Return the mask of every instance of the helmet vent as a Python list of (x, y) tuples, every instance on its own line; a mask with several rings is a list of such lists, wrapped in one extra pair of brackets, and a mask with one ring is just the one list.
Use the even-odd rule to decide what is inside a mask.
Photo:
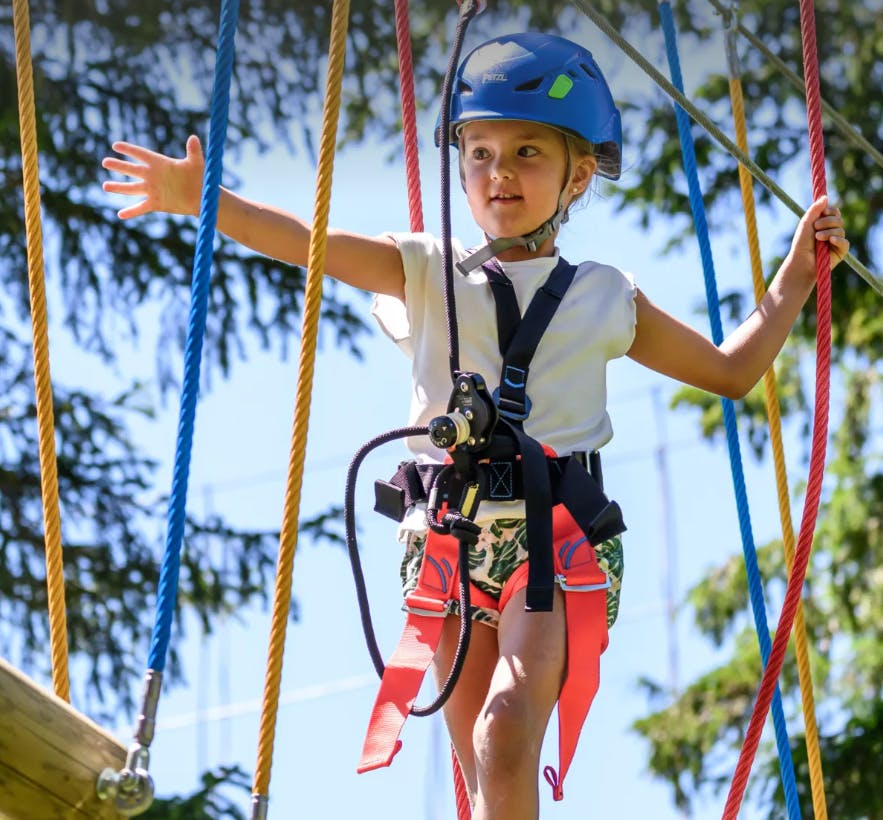
[(471, 85), (462, 79), (460, 79), (457, 86), (456, 93), (472, 93), (473, 89), (472, 89)]
[(600, 79), (597, 71), (590, 66), (580, 62), (580, 66), (591, 79), (596, 80)]
[(532, 91), (537, 89), (543, 81), (543, 77), (538, 77), (525, 82), (517, 86), (515, 90), (519, 92)]

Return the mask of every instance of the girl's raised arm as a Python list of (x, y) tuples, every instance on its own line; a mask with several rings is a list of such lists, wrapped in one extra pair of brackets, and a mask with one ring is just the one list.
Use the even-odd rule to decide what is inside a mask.
[[(120, 219), (127, 219), (154, 212), (198, 216), (204, 169), (204, 158), (199, 139), (191, 135), (187, 141), (185, 158), (176, 159), (127, 142), (113, 142), (112, 149), (128, 159), (111, 156), (104, 158), (102, 165), (105, 169), (129, 177), (128, 181), (108, 180), (102, 184), (105, 192), (143, 199), (118, 211)], [(259, 253), (291, 264), (306, 265), (308, 260), (310, 225), (299, 218), (282, 210), (241, 197), (222, 187), (219, 198), (217, 229), (235, 241)], [(386, 237), (374, 237), (329, 228), (325, 273), (343, 282), (368, 291), (404, 298), (404, 273), (400, 255), (393, 241)]]
[(628, 355), (641, 364), (683, 382), (729, 398), (741, 398), (755, 385), (775, 359), (815, 284), (815, 243), (820, 240), (828, 243), (832, 268), (844, 258), (850, 248), (839, 209), (828, 205), (826, 196), (813, 203), (800, 220), (788, 255), (754, 312), (718, 347), (701, 334), (664, 312), (639, 291), (636, 300), (636, 335)]

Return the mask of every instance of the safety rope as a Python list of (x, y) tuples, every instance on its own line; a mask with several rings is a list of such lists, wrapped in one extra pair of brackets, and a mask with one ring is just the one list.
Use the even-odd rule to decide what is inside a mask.
[[(802, 603), (797, 608), (795, 619), (795, 645), (802, 702), (814, 817), (818, 820), (827, 820), (827, 811), (814, 701), (813, 684), (804, 611)], [(787, 568), (790, 574), (794, 563), (795, 539), (790, 507), (789, 488), (783, 446), (780, 407), (775, 369), (771, 366), (764, 375), (764, 396), (768, 419), (780, 517)], [(739, 148), (748, 153), (747, 127), (736, 38), (735, 16), (730, 10), (724, 17), (728, 63), (729, 85), (736, 139)], [(765, 291), (752, 182), (750, 174), (740, 165), (738, 169), (755, 299), (759, 303)]]
[(210, 124), (191, 286), (191, 303), (185, 348), (178, 430), (168, 517), (168, 530), (158, 586), (157, 613), (148, 660), (149, 670), (164, 671), (177, 597), (181, 550), (186, 517), (186, 503), (197, 400), (199, 395), (201, 356), (205, 332), (214, 240), (228, 118), (230, 90), (235, 49), (234, 42), (239, 10), (239, 0), (225, 0), (222, 4), (210, 114)]
[(98, 778), (97, 790), (101, 799), (110, 800), (126, 817), (147, 810), (153, 799), (154, 787), (148, 771), (150, 746), (154, 737), (156, 718), (177, 596), (182, 542), (186, 516), (186, 498), (200, 376), (201, 353), (205, 332), (210, 276), (228, 117), (235, 37), (239, 7), (238, 0), (222, 0), (210, 114), (210, 123), (191, 285), (191, 301), (185, 351), (177, 438), (167, 525), (168, 529), (158, 585), (156, 617), (148, 657), (148, 667), (145, 673), (142, 700), (134, 731), (134, 741), (128, 749), (125, 767), (119, 773), (107, 768)]
[[(408, 4), (408, 0), (395, 0), (394, 4), (399, 70), (405, 164), (410, 223), (410, 230), (415, 233), (423, 232), (424, 228), (422, 205), (422, 191), (419, 166), (419, 150), (417, 133), (412, 54)], [(451, 745), (452, 767), (458, 820), (469, 820), (471, 812), (464, 776), (455, 750)]]
[(46, 304), (36, 119), (30, 34), (29, 9), (27, 0), (14, 0), (13, 12), (22, 158), (22, 173), (31, 315), (32, 319), (34, 372), (44, 530), (47, 590), (53, 688), (56, 695), (66, 701), (70, 699), (66, 614), (53, 402), (50, 368), (47, 308)]
[[(758, 565), (744, 475), (734, 403), (729, 398), (721, 398), (727, 442), (752, 611), (764, 664), (769, 656), (771, 644), (763, 592), (763, 584)], [(709, 318), (714, 343), (719, 346), (724, 339), (714, 265), (705, 209), (698, 174), (694, 140), (691, 133), (689, 120), (682, 108), (675, 106), (675, 112), (695, 229), (700, 248)], [(782, 778), (789, 818), (796, 820), (801, 817), (790, 747), (780, 692), (777, 688), (774, 694), (773, 717)], [(667, 55), (673, 83), (678, 90), (683, 92), (683, 83), (673, 18), (670, 3), (663, 0), (658, 6), (665, 38)]]
[(416, 117), (416, 104), (414, 86), (413, 65), (409, 19), (408, 0), (395, 0), (394, 5), (400, 84), (400, 93), (406, 177), (410, 222), (410, 231), (417, 233), (424, 231)]
[[(718, 127), (660, 73), (642, 54), (623, 38), (604, 16), (587, 0), (570, 0), (571, 4), (580, 10), (588, 17), (640, 68), (652, 79), (654, 83), (680, 106), (725, 150), (735, 158), (766, 188), (798, 217), (802, 216), (805, 210), (795, 201)], [(871, 271), (849, 252), (842, 261), (857, 273), (879, 294), (883, 295), (883, 278)]]
[[(724, 820), (736, 820), (777, 679), (780, 673), (800, 598), (811, 551), (823, 480), (827, 444), (830, 377), (831, 301), (830, 257), (827, 243), (816, 241), (817, 294), (816, 392), (809, 474), (802, 518), (794, 562), (772, 648), (731, 785), (723, 815)], [(821, 117), (819, 73), (814, 10), (811, 0), (800, 0), (800, 12), (812, 186), (815, 200), (826, 193), (824, 146)]]
[[(883, 154), (875, 147), (844, 117), (830, 104), (824, 98), (820, 98), (822, 110), (842, 136), (873, 159), (876, 164), (883, 169)], [(735, 30), (757, 49), (788, 81), (799, 93), (803, 97), (806, 92), (805, 84), (799, 75), (790, 68), (781, 58), (765, 45), (759, 37), (738, 20), (734, 20), (733, 26)], [(708, 0), (711, 4), (725, 19), (733, 17), (732, 10), (718, 0)]]
[(450, 172), (450, 107), (455, 77), (466, 31), (471, 20), (481, 9), (481, 0), (461, 0), (453, 42), (443, 80), (437, 140), (440, 157), (440, 166), (442, 265), (444, 280), (444, 298), (447, 328), (450, 372), (453, 382), (460, 369), (459, 346), (454, 285), (451, 215)]
[(327, 234), (332, 178), (346, 49), (349, 9), (349, 0), (333, 0), (327, 78), (317, 175), (314, 217), (310, 238), (301, 335), (302, 340), (287, 483), (279, 551), (264, 694), (252, 802), (252, 820), (266, 817), (286, 629), (290, 613), (293, 563), (297, 544), (298, 518), (302, 486), (311, 396), (327, 245)]
[[(484, 0), (457, 0), (460, 6), (454, 40), (448, 61), (443, 84), (437, 139), (440, 153), (441, 224), (442, 234), (442, 264), (445, 284), (444, 295), (449, 353), (449, 366), (453, 380), (459, 368), (459, 337), (457, 325), (451, 241), (450, 156), (450, 105), (452, 97), (454, 80), (467, 27), (474, 16), (484, 9)], [(452, 745), (452, 763), (457, 814), (457, 820), (470, 820), (472, 814), (465, 779), (459, 759)], [(460, 641), (464, 633), (461, 627)]]

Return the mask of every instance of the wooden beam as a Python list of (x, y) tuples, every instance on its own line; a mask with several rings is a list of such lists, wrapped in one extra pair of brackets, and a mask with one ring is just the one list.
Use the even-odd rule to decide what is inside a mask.
[(115, 820), (120, 816), (111, 806), (97, 798), (95, 791), (97, 777), (104, 768), (123, 769), (127, 750), (113, 737), (61, 699), (34, 682), (0, 658), (0, 817), (11, 820)]

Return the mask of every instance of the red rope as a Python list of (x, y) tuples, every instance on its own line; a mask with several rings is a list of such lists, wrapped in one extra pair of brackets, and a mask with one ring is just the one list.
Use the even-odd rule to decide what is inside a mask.
[(405, 162), (411, 232), (420, 232), (424, 230), (421, 196), (421, 187), (419, 166), (413, 67), (408, 8), (408, 0), (395, 0), (394, 5), (400, 81), (400, 90)]
[[(827, 243), (818, 242), (816, 249), (817, 283), (817, 335), (816, 398), (811, 456), (806, 496), (794, 562), (773, 644), (730, 789), (723, 816), (724, 820), (735, 820), (738, 812), (785, 655), (796, 611), (798, 607), (810, 555), (824, 472), (828, 430), (830, 371), (831, 311), (830, 259)], [(800, 0), (800, 10), (809, 135), (810, 159), (814, 200), (826, 193), (825, 164), (814, 10), (812, 0)]]
[(456, 752), (452, 745), (451, 749), (457, 813), (457, 820), (471, 820), (472, 813), (465, 782), (461, 767)]
[[(413, 76), (413, 64), (409, 23), (408, 0), (395, 0), (394, 5), (399, 68), (403, 134), (410, 226), (412, 232), (424, 231), (416, 119), (416, 107)], [(464, 779), (457, 755), (452, 745), (451, 750), (456, 803), (458, 820), (471, 820), (471, 809)]]

